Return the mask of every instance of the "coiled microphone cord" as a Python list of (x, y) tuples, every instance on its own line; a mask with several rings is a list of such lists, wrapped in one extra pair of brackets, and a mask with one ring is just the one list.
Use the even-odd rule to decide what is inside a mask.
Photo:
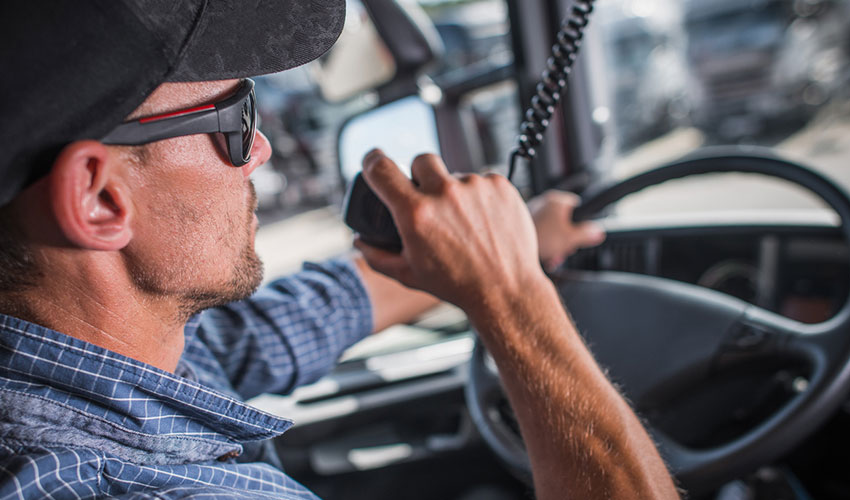
[(571, 10), (571, 14), (562, 24), (556, 35), (556, 42), (552, 48), (552, 54), (547, 61), (547, 69), (543, 72), (542, 79), (538, 84), (530, 105), (525, 114), (525, 119), (521, 125), (517, 148), (512, 151), (509, 161), (508, 180), (512, 179), (519, 157), (531, 161), (536, 155), (536, 147), (542, 143), (551, 118), (567, 84), (567, 80), (577, 56), (588, 20), (593, 8), (594, 0), (577, 0)]

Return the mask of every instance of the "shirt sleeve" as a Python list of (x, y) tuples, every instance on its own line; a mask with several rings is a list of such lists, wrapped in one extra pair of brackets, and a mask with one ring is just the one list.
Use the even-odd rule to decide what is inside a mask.
[[(245, 399), (264, 393), (287, 393), (299, 386), (316, 380), (330, 371), (344, 350), (369, 334), (373, 329), (371, 304), (358, 272), (350, 260), (332, 260), (321, 264), (307, 263), (299, 273), (279, 279), (262, 288), (248, 299), (205, 311), (198, 316), (196, 334), (229, 380), (232, 387)], [(199, 360), (195, 354), (193, 361), (197, 364)]]

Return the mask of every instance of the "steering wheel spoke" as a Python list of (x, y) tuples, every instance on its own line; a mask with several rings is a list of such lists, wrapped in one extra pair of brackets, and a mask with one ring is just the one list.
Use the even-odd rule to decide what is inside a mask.
[(727, 334), (744, 316), (747, 306), (744, 302), (715, 291), (692, 285), (656, 277), (614, 272), (569, 272), (557, 281), (557, 285), (578, 329), (599, 363), (608, 370), (613, 380), (621, 385), (629, 398), (641, 407), (652, 407), (695, 381), (705, 378), (725, 346)]
[(808, 324), (793, 320), (756, 306), (751, 306), (746, 309), (742, 318), (732, 329), (722, 347), (721, 358), (747, 357), (755, 358), (773, 355), (783, 355), (792, 356), (805, 361), (810, 368), (809, 380), (813, 383), (818, 383), (825, 377), (829, 376), (829, 370), (840, 365), (841, 361), (847, 358), (848, 349), (850, 345), (847, 334), (850, 330), (845, 314), (840, 314), (829, 321), (817, 324)]
[(718, 352), (716, 363), (721, 366), (772, 356), (791, 355), (802, 355), (808, 357), (812, 350), (803, 347), (797, 343), (802, 324), (761, 308), (752, 306), (745, 308), (742, 315), (728, 330)]

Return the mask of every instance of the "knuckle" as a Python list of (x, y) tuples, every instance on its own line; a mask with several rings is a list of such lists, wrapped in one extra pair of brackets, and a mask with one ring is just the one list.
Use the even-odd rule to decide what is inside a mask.
[(451, 200), (457, 200), (461, 198), (462, 190), (462, 182), (453, 179), (443, 184), (440, 189), (440, 195)]
[(411, 166), (411, 171), (414, 178), (427, 178), (431, 184), (435, 184), (438, 185), (443, 182), (443, 175), (441, 175), (441, 169), (433, 163), (419, 162), (414, 162)]
[(504, 193), (514, 191), (514, 187), (512, 183), (505, 177), (498, 174), (494, 174), (488, 178), (493, 184), (497, 190)]
[(455, 191), (459, 186), (462, 180), (456, 177), (452, 176), (452, 177), (447, 178), (445, 182), (439, 187), (439, 194), (446, 194)]
[(560, 198), (559, 193), (556, 191), (552, 190), (548, 190), (544, 192), (542, 196), (544, 201), (548, 202), (546, 203), (551, 203), (556, 202), (561, 199)]
[(472, 187), (476, 187), (481, 186), (484, 181), (484, 178), (477, 174), (469, 174), (464, 177), (463, 182), (468, 185)]
[(541, 195), (541, 202), (544, 207), (552, 207), (564, 205), (565, 201), (560, 195), (557, 191), (552, 190), (548, 190)]
[(414, 227), (420, 228), (431, 224), (435, 217), (434, 210), (432, 204), (425, 201), (418, 201), (412, 203), (407, 213), (408, 222)]
[(414, 164), (430, 164), (442, 162), (440, 156), (433, 153), (422, 153), (418, 155), (413, 160)]
[(568, 206), (574, 206), (578, 204), (581, 199), (573, 193), (557, 190), (550, 190), (545, 193), (547, 203), (548, 202)]

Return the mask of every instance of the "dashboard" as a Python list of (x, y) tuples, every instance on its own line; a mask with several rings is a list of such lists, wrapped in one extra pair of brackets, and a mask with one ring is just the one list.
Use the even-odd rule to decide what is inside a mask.
[(790, 318), (807, 323), (819, 323), (832, 317), (847, 300), (850, 283), (850, 248), (836, 226), (819, 221), (808, 224), (784, 224), (768, 221), (754, 221), (748, 224), (729, 221), (725, 224), (709, 226), (669, 224), (665, 227), (618, 229), (610, 230), (607, 241), (599, 247), (581, 250), (568, 260), (567, 269), (620, 271), (657, 276), (702, 286), (723, 292)]

